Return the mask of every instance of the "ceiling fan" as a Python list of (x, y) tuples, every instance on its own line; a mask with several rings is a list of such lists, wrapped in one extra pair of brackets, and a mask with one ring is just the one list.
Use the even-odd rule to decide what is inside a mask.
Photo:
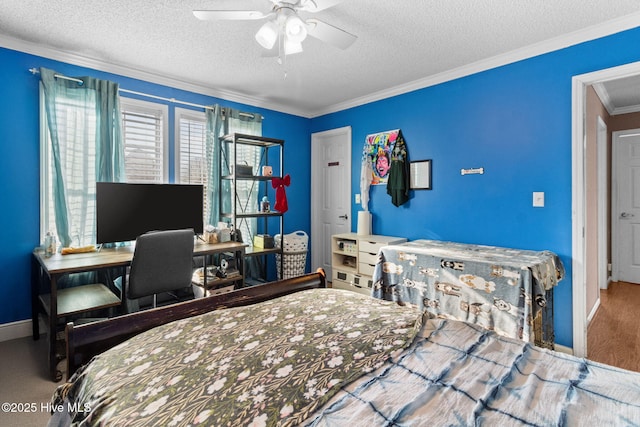
[[(256, 10), (194, 10), (193, 14), (200, 20), (268, 20), (260, 28), (255, 35), (256, 41), (264, 48), (279, 56), (303, 52), (302, 43), (308, 35), (342, 49), (346, 49), (354, 43), (357, 37), (341, 29), (315, 18), (311, 18), (304, 20), (299, 16), (298, 12), (306, 12), (315, 13), (331, 7), (342, 2), (344, 0), (269, 0), (272, 4), (272, 10), (266, 13)], [(274, 49), (278, 42), (278, 50)]]

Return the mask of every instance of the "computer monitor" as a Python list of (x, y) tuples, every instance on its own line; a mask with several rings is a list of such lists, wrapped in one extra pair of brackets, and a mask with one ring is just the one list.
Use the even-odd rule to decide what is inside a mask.
[(191, 228), (195, 234), (203, 234), (203, 185), (167, 184), (145, 184), (96, 182), (96, 220), (97, 244), (133, 241), (140, 235), (150, 231), (154, 231)]

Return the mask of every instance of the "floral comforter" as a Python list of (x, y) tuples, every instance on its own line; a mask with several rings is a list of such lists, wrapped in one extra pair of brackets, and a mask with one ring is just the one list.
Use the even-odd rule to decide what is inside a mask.
[(345, 385), (375, 369), (410, 345), (422, 325), (422, 311), (336, 289), (316, 289), (296, 293), (255, 305), (221, 310), (164, 325), (137, 336), (97, 357), (74, 375), (70, 382), (59, 387), (53, 399), (54, 406), (64, 404), (73, 409), (69, 415), (72, 423), (81, 425), (176, 426), (188, 425), (247, 426), (297, 425), (327, 401)]

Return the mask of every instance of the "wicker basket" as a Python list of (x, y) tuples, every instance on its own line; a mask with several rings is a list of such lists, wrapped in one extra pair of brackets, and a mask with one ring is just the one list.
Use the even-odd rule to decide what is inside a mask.
[[(281, 254), (276, 254), (276, 259), (278, 280), (293, 278), (304, 274), (306, 265), (307, 251), (303, 251), (299, 252), (285, 252)], [(281, 263), (284, 262), (282, 266), (282, 276), (281, 273)]]

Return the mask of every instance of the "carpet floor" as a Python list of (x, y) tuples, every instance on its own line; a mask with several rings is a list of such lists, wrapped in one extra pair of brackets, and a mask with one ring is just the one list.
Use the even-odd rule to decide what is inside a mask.
[(45, 427), (50, 417), (49, 403), (55, 388), (61, 383), (55, 383), (49, 378), (47, 359), (47, 343), (46, 336), (41, 336), (40, 340), (36, 341), (29, 337), (0, 342), (0, 401), (3, 406), (0, 415), (0, 426), (21, 427)]

